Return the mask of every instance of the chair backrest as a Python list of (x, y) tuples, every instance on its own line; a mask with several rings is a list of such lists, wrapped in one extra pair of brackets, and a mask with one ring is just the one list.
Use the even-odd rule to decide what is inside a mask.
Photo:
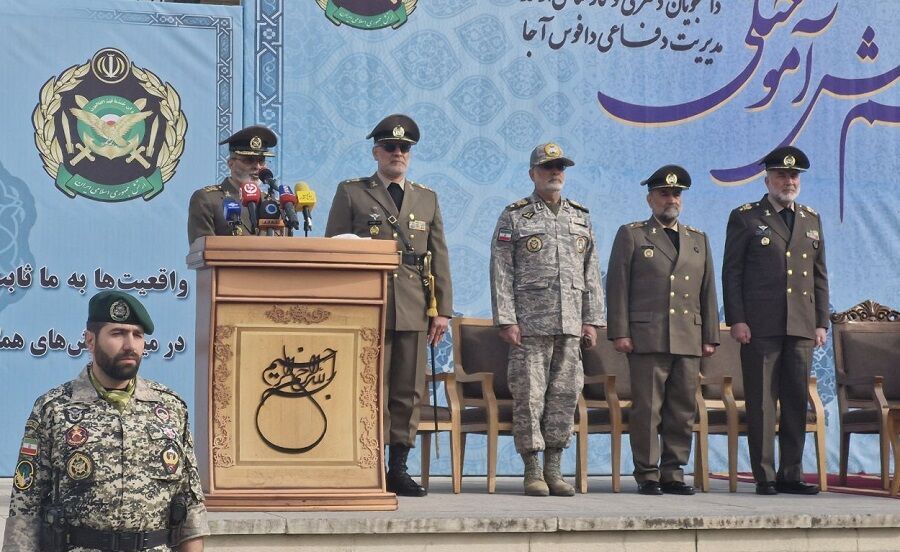
[[(872, 301), (867, 300), (846, 311), (832, 314), (836, 374), (840, 377), (875, 376), (884, 376), (883, 388), (885, 396), (888, 400), (900, 400), (900, 312)], [(847, 398), (851, 400), (871, 400), (871, 385), (845, 386)]]
[[(454, 359), (456, 369), (465, 374), (486, 373), (493, 373), (494, 392), (497, 399), (512, 399), (508, 384), (507, 373), (509, 346), (499, 338), (499, 328), (495, 327), (491, 319), (467, 318), (453, 318), (453, 329)], [(463, 397), (472, 398), (481, 397), (480, 383), (462, 383)]]
[[(744, 395), (740, 351), (741, 345), (729, 335), (729, 327), (722, 325), (720, 343), (714, 355), (701, 358), (701, 374), (710, 381), (721, 381), (724, 376), (731, 376), (734, 396), (736, 400), (744, 400)], [(703, 394), (705, 398), (713, 400), (721, 400), (723, 395), (723, 386), (719, 384), (703, 385)]]
[[(626, 355), (615, 350), (611, 341), (607, 340), (607, 327), (599, 327), (597, 333), (598, 344), (590, 350), (582, 350), (584, 372), (586, 376), (607, 375), (616, 375), (616, 391), (619, 398), (626, 401), (631, 399), (630, 377), (627, 359)], [(584, 397), (590, 400), (606, 400), (604, 388), (600, 385), (584, 385)]]

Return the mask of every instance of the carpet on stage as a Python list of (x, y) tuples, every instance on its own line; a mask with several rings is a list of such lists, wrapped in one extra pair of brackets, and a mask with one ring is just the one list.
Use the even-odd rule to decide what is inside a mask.
[[(838, 474), (827, 474), (828, 492), (832, 492), (870, 496), (876, 496), (888, 498), (900, 498), (900, 495), (891, 497), (888, 490), (882, 488), (880, 475), (863, 473), (848, 474), (846, 485), (841, 485)], [(754, 483), (753, 475), (748, 472), (738, 472), (738, 481), (748, 483)], [(804, 474), (804, 479), (807, 483), (818, 484), (818, 474)], [(713, 473), (709, 476), (716, 479), (728, 480), (728, 473)]]

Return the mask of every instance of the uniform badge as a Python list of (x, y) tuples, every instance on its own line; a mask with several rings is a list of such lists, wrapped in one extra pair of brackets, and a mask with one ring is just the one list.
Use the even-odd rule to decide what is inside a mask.
[(795, 157), (791, 155), (788, 155), (784, 157), (783, 162), (786, 168), (791, 168), (796, 164), (796, 160)]
[(75, 424), (80, 422), (83, 418), (85, 410), (77, 407), (66, 408), (64, 415), (65, 419), (70, 423)]
[(244, 231), (242, 227), (240, 226), (236, 226), (235, 229), (235, 235), (239, 235), (237, 236), (243, 235)]
[(393, 128), (392, 133), (393, 137), (396, 138), (403, 138), (405, 135), (405, 130), (402, 126), (398, 125)]
[(756, 235), (762, 236), (763, 235), (768, 235), (769, 233), (768, 226), (764, 225), (758, 225), (758, 228), (756, 232)]
[(582, 253), (586, 250), (588, 239), (583, 236), (579, 236), (576, 240), (576, 250), (578, 253)]
[(178, 452), (174, 445), (170, 445), (164, 449), (161, 454), (161, 459), (164, 467), (167, 473), (171, 474), (175, 474), (180, 463), (180, 457)]
[(74, 480), (83, 480), (89, 478), (92, 474), (94, 470), (94, 464), (90, 457), (81, 452), (74, 452), (68, 459), (66, 463), (66, 471), (70, 478)]
[(168, 422), (171, 416), (168, 410), (162, 405), (157, 405), (154, 409), (154, 413), (157, 417), (159, 419), (164, 422)]
[(818, 249), (819, 247), (819, 243), (821, 243), (817, 240), (814, 240), (812, 243), (812, 245), (814, 249)]
[(122, 300), (117, 300), (110, 306), (109, 315), (113, 321), (121, 323), (127, 321), (130, 315), (130, 308), (126, 302)]
[(534, 216), (535, 212), (534, 211), (530, 211), (522, 214), (523, 218), (529, 219), (529, 220)]
[(22, 442), (20, 449), (20, 455), (31, 456), (37, 456), (38, 452), (38, 440), (33, 438), (25, 437)]
[(771, 213), (767, 208), (764, 213), (765, 216), (771, 216)]
[(674, 173), (668, 173), (665, 178), (665, 182), (670, 186), (675, 186), (678, 182), (677, 175)]
[(643, 253), (644, 257), (649, 259), (654, 257), (654, 250), (655, 249), (647, 247), (649, 248), (644, 248)]
[(77, 448), (84, 444), (88, 439), (89, 433), (86, 429), (79, 425), (74, 425), (67, 430), (64, 435), (65, 441), (69, 446)]
[(379, 235), (380, 231), (380, 226), (372, 225), (369, 228), (370, 235), (374, 237)]
[(554, 158), (558, 157), (562, 155), (562, 150), (557, 144), (553, 143), (547, 143), (544, 149), (545, 155), (549, 158)]
[(167, 438), (171, 440), (175, 440), (177, 437), (177, 432), (172, 428), (167, 426), (163, 426), (161, 429), (163, 433)]
[(415, 220), (415, 215), (412, 213), (411, 212), (408, 216), (411, 221)]
[(806, 236), (811, 239), (814, 240), (819, 240), (819, 232), (816, 230), (810, 230), (806, 232)]
[(760, 243), (762, 246), (766, 246), (770, 244), (770, 238), (769, 238), (766, 236), (765, 236), (761, 238)]
[(497, 240), (503, 242), (510, 242), (512, 237), (512, 231), (506, 228), (499, 228), (498, 233)]
[(22, 460), (17, 465), (15, 471), (13, 484), (16, 489), (23, 491), (31, 487), (34, 481), (35, 471), (35, 466), (30, 460)]
[(533, 253), (541, 250), (543, 244), (541, 239), (536, 236), (531, 236), (526, 242), (526, 247), (528, 251)]
[(251, 149), (256, 150), (258, 150), (262, 148), (263, 142), (260, 136), (253, 136), (251, 139), (249, 144)]
[(411, 220), (408, 224), (410, 230), (422, 231), (426, 231), (428, 227), (427, 222), (420, 220)]

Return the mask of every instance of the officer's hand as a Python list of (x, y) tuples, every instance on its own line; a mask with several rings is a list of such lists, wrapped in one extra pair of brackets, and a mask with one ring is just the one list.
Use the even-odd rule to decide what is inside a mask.
[(749, 326), (745, 323), (736, 323), (731, 327), (730, 332), (732, 338), (742, 344), (749, 344), (751, 339), (751, 332)]
[(631, 353), (634, 349), (633, 342), (631, 338), (616, 338), (613, 343), (615, 350), (621, 353)]
[(517, 347), (521, 346), (521, 333), (519, 325), (514, 324), (502, 328), (499, 333), (501, 340), (513, 346)]
[(710, 344), (703, 344), (702, 349), (702, 356), (704, 357), (708, 357), (713, 355), (716, 351), (716, 345)]
[(815, 328), (815, 347), (822, 347), (826, 344), (827, 338), (827, 330), (824, 328)]
[(449, 323), (449, 318), (441, 316), (437, 316), (432, 319), (428, 334), (428, 343), (435, 346), (439, 344), (447, 330)]
[(582, 334), (581, 343), (581, 347), (586, 350), (592, 348), (596, 345), (597, 341), (597, 331), (595, 327), (591, 325), (587, 324), (583, 324), (581, 334)]

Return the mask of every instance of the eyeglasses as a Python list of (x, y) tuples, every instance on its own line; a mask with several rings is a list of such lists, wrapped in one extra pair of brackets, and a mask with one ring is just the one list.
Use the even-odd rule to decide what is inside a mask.
[(246, 164), (266, 164), (266, 157), (261, 155), (257, 156), (235, 155), (231, 158)]
[(541, 168), (542, 167), (549, 170), (557, 170), (564, 171), (568, 167), (565, 163), (561, 161), (550, 162), (541, 164)]
[(410, 151), (412, 144), (406, 143), (383, 143), (379, 146), (387, 152), (392, 153), (399, 149), (402, 153), (406, 153)]

